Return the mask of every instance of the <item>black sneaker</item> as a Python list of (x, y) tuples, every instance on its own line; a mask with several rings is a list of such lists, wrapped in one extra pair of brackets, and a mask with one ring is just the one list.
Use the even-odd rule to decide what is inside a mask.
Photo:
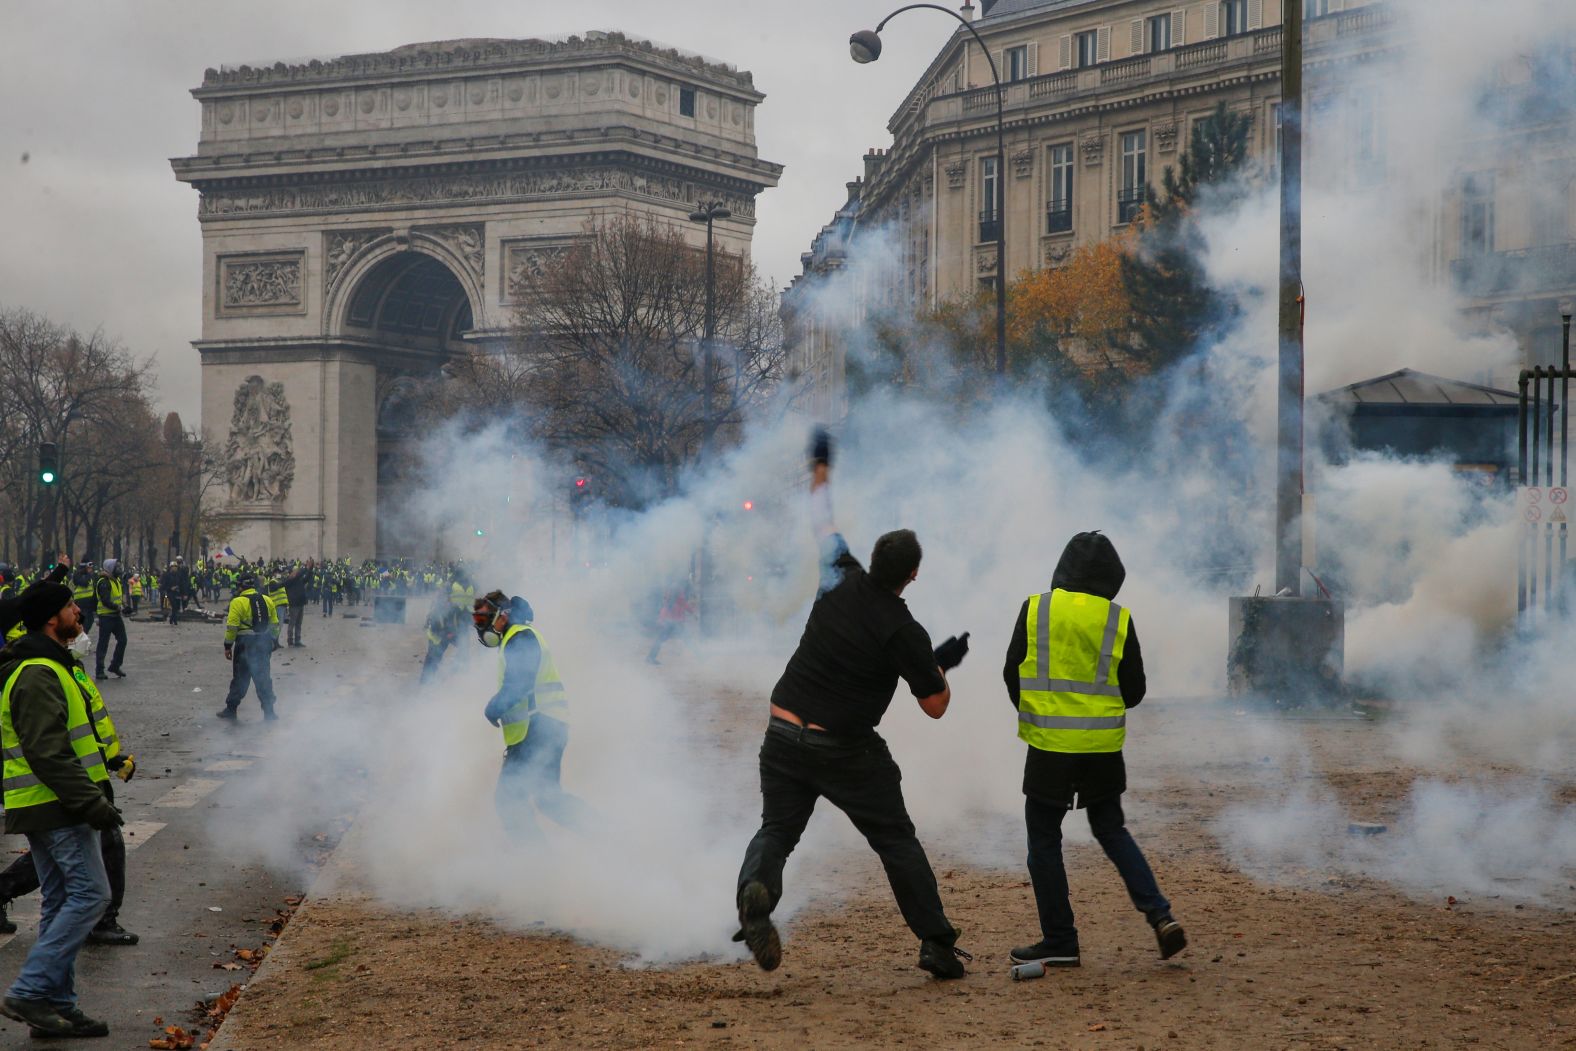
[(136, 945), (141, 940), (137, 934), (127, 931), (114, 920), (102, 921), (91, 930), (87, 937), (87, 942), (91, 944), (108, 945)]
[(117, 668), (109, 669), (110, 673), (118, 678), (126, 678), (127, 674), (124, 670)]
[(6, 914), (10, 901), (0, 901), (0, 934), (12, 934), (17, 932), (18, 928), (15, 922), (9, 919)]
[(238, 718), (237, 714), (235, 710), (227, 707), (216, 713), (217, 717), (222, 719), (235, 720)]
[(96, 681), (107, 681), (108, 677), (102, 670), (96, 672), (94, 677)]
[(1047, 967), (1078, 967), (1081, 963), (1077, 946), (1058, 945), (1047, 939), (1031, 945), (1013, 948), (1009, 956), (1014, 963), (1039, 963)]
[(106, 1022), (88, 1017), (76, 1006), (64, 1009), (59, 1009), (59, 1014), (73, 1026), (70, 1036), (74, 1037), (85, 1038), (107, 1037), (109, 1033), (109, 1028)]
[(46, 1000), (6, 996), (0, 1003), (0, 1014), (29, 1026), (34, 1035), (58, 1037), (67, 1037), (75, 1035), (73, 1023)]
[(1154, 931), (1162, 960), (1170, 959), (1187, 947), (1187, 940), (1182, 926), (1170, 916), (1164, 916), (1153, 924)]
[(939, 979), (946, 980), (963, 978), (966, 974), (963, 960), (973, 961), (972, 955), (956, 947), (957, 931), (948, 938), (930, 938), (922, 941), (917, 966)]
[(774, 971), (781, 963), (781, 947), (779, 935), (770, 919), (771, 903), (768, 889), (760, 881), (751, 881), (742, 888), (739, 897), (738, 913), (744, 940), (761, 970)]

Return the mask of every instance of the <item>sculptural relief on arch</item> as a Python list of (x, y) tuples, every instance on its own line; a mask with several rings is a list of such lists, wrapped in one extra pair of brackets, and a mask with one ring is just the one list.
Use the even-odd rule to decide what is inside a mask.
[[(703, 246), (705, 230), (686, 218), (699, 201), (721, 200), (734, 215), (716, 226), (723, 248), (748, 253), (757, 194), (777, 183), (781, 167), (758, 158), (753, 111), (763, 98), (747, 72), (611, 32), (558, 41), (481, 39), (428, 43), (323, 62), (208, 71), (193, 93), (202, 110), (197, 152), (171, 161), (176, 178), (195, 187), (205, 275), (201, 339), (204, 437), (223, 475), (215, 512), (230, 521), (232, 548), (246, 557), (442, 557), (444, 537), (419, 534), (395, 514), (414, 482), (396, 467), (410, 436), (391, 424), (390, 395), (459, 354), (486, 353), (504, 343), (523, 276), (558, 260), (599, 210), (635, 211), (675, 223)], [(681, 87), (696, 93), (693, 112), (681, 112)]]

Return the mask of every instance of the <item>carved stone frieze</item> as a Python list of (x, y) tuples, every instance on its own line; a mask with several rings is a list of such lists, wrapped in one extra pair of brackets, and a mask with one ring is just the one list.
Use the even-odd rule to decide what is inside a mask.
[(1073, 244), (1069, 239), (1047, 243), (1044, 248), (1044, 258), (1045, 264), (1052, 267), (1061, 265), (1069, 258), (1073, 250)]
[(996, 249), (993, 247), (988, 249), (982, 249), (976, 252), (975, 263), (977, 273), (983, 275), (995, 274), (997, 267)]
[(224, 453), (224, 469), (232, 505), (284, 501), (293, 482), (295, 461), (293, 456), (290, 411), (283, 384), (279, 382), (268, 383), (260, 376), (254, 375), (247, 378), (236, 390), (232, 420)]
[(303, 308), (302, 252), (262, 256), (221, 257), (219, 261), (219, 305), (222, 310), (240, 312), (293, 312)]
[(1011, 160), (1015, 176), (1021, 178), (1029, 176), (1033, 171), (1034, 151), (1029, 148), (1012, 155)]
[(1158, 152), (1170, 153), (1174, 150), (1177, 142), (1178, 128), (1177, 123), (1162, 123), (1154, 126), (1153, 132)]
[(719, 200), (737, 216), (755, 215), (755, 197), (719, 191), (682, 178), (611, 166), (504, 173), (462, 174), (260, 188), (214, 188), (203, 190), (198, 213), (203, 217), (280, 212), (324, 212), (457, 201), (504, 200), (586, 193), (627, 192), (656, 199), (692, 203), (700, 198)]
[(964, 184), (967, 171), (967, 163), (964, 159), (947, 165), (944, 169), (950, 189), (960, 189)]
[(442, 226), (418, 228), (415, 232), (431, 237), (442, 242), (463, 259), (478, 280), (483, 276), (484, 262), (484, 229), (482, 224), (458, 224)]
[(339, 275), (369, 244), (388, 233), (386, 228), (372, 230), (334, 231), (325, 232), (324, 261), (324, 290), (331, 287)]
[(1093, 136), (1082, 140), (1080, 146), (1086, 166), (1097, 166), (1102, 162), (1104, 149), (1104, 138), (1100, 136)]
[(532, 282), (540, 279), (546, 271), (560, 262), (573, 246), (567, 242), (521, 241), (504, 244), (504, 277), (503, 302), (508, 303), (518, 303), (525, 295), (527, 289)]

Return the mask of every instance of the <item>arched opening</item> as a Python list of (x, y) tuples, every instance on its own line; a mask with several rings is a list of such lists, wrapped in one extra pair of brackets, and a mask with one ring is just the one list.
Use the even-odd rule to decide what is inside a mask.
[(405, 250), (388, 256), (371, 265), (347, 292), (342, 308), (340, 334), (388, 350), (378, 358), (373, 407), (376, 449), (375, 553), (379, 559), (408, 558), (417, 563), (432, 557), (437, 541), (432, 524), (435, 515), (415, 496), (421, 444), (420, 421), (413, 409), (420, 380), (435, 373), (450, 356), (469, 352), (464, 337), (475, 326), (472, 301), (460, 279), (442, 260), (419, 251)]

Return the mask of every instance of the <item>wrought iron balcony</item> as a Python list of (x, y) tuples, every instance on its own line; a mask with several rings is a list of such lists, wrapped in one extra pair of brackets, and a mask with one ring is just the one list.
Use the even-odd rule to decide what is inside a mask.
[(1482, 252), (1452, 261), (1451, 270), (1458, 288), (1467, 295), (1487, 298), (1542, 293), (1570, 293), (1576, 290), (1576, 243), (1564, 243), (1502, 252)]
[(1001, 211), (988, 209), (979, 212), (979, 235), (978, 239), (979, 243), (994, 242), (1000, 237), (1001, 229)]
[(1067, 200), (1053, 200), (1047, 204), (1047, 234), (1054, 234), (1070, 232), (1073, 228), (1071, 202)]
[(1132, 222), (1140, 213), (1144, 204), (1146, 193), (1145, 186), (1121, 189), (1118, 195), (1118, 223), (1124, 224)]

